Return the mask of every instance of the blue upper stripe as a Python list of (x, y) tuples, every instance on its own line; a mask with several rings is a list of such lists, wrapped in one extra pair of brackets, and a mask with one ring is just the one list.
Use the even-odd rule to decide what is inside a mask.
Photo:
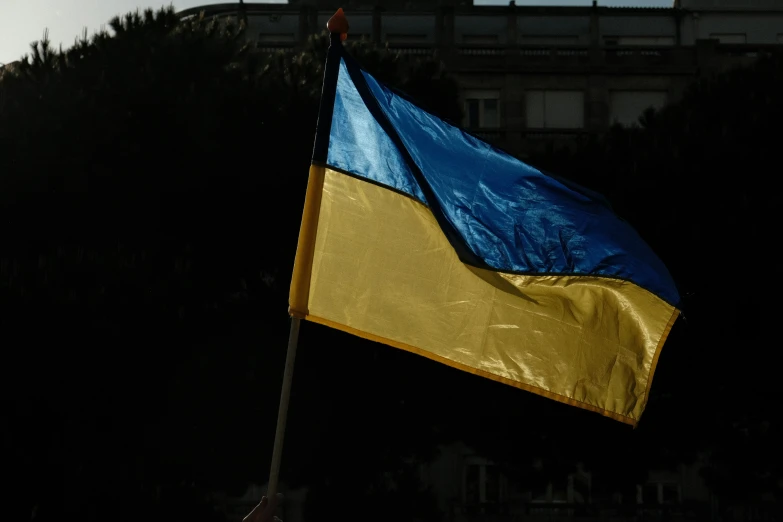
[[(358, 87), (370, 92), (377, 106), (369, 110), (351, 78), (345, 58), (341, 61), (327, 160), (330, 165), (393, 188), (439, 210), (471, 252), (488, 266), (499, 271), (536, 274), (595, 275), (629, 280), (675, 305), (679, 303), (679, 295), (668, 270), (631, 226), (615, 215), (602, 200), (574, 186), (568, 186), (430, 114), (392, 92), (364, 71), (358, 81), (367, 83)], [(386, 118), (407, 153), (399, 148), (377, 120)], [(427, 202), (424, 193), (435, 200)]]
[(350, 78), (345, 61), (341, 60), (335, 99), (327, 161), (329, 165), (370, 179), (409, 195), (426, 204), (425, 198), (408, 165), (391, 139), (368, 109)]

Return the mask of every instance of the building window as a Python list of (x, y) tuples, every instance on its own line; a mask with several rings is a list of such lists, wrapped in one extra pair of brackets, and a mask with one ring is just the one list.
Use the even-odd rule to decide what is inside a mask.
[(571, 502), (581, 504), (590, 502), (591, 498), (591, 478), (589, 474), (580, 471), (572, 475), (570, 486), (572, 493)]
[(533, 482), (530, 488), (531, 502), (534, 503), (547, 503), (551, 502), (552, 491), (551, 484), (540, 478)]
[(498, 467), (493, 463), (472, 463), (467, 465), (465, 469), (464, 484), (464, 500), (466, 505), (471, 506), (491, 504), (497, 504), (505, 501), (507, 484), (505, 478)]
[(568, 482), (569, 482), (567, 477), (559, 477), (552, 480), (551, 503), (564, 503), (568, 502), (568, 491), (569, 487)]
[(484, 494), (482, 499), (483, 503), (496, 503), (501, 501), (501, 481), (500, 472), (496, 465), (487, 465), (485, 469)]
[(658, 504), (660, 503), (659, 492), (659, 488), (657, 483), (648, 483), (642, 486), (642, 503), (647, 505)]
[(584, 127), (584, 93), (580, 91), (548, 91), (538, 90), (526, 92), (526, 107), (527, 127), (533, 129), (578, 129)]
[(499, 41), (499, 35), (467, 34), (464, 34), (462, 37), (463, 43), (469, 45), (498, 45)]
[(424, 34), (393, 34), (391, 33), (387, 35), (386, 39), (389, 44), (420, 44), (427, 43), (427, 36)]
[(634, 126), (639, 124), (639, 119), (648, 108), (659, 109), (666, 105), (669, 94), (665, 91), (614, 91), (610, 93), (610, 123), (626, 126)]
[(671, 505), (681, 503), (681, 493), (680, 486), (676, 483), (666, 483), (652, 482), (646, 484), (641, 487), (641, 494), (639, 498), (639, 503), (650, 505), (659, 504), (666, 504)]
[(480, 484), (481, 466), (476, 464), (472, 465), (468, 465), (466, 470), (465, 481), (465, 505), (475, 505), (479, 504), (481, 500), (480, 489)]
[(777, 36), (777, 42), (781, 44), (783, 44), (783, 33), (778, 33)]
[(662, 492), (661, 495), (662, 503), (671, 505), (680, 503), (680, 489), (678, 484), (674, 483), (665, 483), (661, 485)]
[(675, 38), (672, 36), (605, 36), (604, 40), (605, 46), (648, 46), (652, 47), (665, 46), (673, 46), (675, 42)]
[(467, 91), (464, 96), (465, 100), (464, 110), (465, 114), (465, 126), (472, 129), (485, 128), (491, 129), (500, 127), (499, 108), (499, 91)]
[(734, 34), (724, 33), (712, 33), (710, 35), (710, 39), (716, 39), (722, 44), (746, 44), (746, 35), (738, 33)]

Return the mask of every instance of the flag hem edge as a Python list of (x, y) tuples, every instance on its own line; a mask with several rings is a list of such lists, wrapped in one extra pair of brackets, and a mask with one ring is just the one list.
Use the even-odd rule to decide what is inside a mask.
[[(429, 359), (466, 372), (523, 390), (568, 405), (591, 411), (633, 427), (638, 427), (639, 420), (602, 408), (534, 386), (509, 379), (453, 361), (438, 355), (407, 344), (389, 339), (320, 317), (307, 314), (305, 320), (342, 331), (352, 335), (383, 344), (425, 357)], [(647, 398), (658, 358), (674, 322), (679, 314), (679, 310), (675, 309), (663, 332), (652, 361), (645, 398)]]

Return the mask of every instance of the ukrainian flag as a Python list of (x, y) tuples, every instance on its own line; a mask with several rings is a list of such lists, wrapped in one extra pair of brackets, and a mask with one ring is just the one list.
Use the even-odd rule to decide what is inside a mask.
[(646, 404), (658, 356), (676, 317), (679, 294), (665, 266), (627, 223), (615, 215), (604, 200), (584, 189), (549, 176), (436, 117), (384, 86), (356, 64), (338, 44), (333, 43), (327, 68), (316, 149), (310, 173), (290, 297), (290, 314), (427, 357), (444, 364), (636, 425)]

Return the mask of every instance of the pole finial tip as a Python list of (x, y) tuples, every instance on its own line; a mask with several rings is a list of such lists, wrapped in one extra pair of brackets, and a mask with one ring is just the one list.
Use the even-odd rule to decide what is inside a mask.
[(337, 12), (331, 17), (327, 23), (327, 30), (331, 33), (339, 33), (342, 41), (346, 40), (349, 27), (348, 23), (342, 8), (338, 8)]

